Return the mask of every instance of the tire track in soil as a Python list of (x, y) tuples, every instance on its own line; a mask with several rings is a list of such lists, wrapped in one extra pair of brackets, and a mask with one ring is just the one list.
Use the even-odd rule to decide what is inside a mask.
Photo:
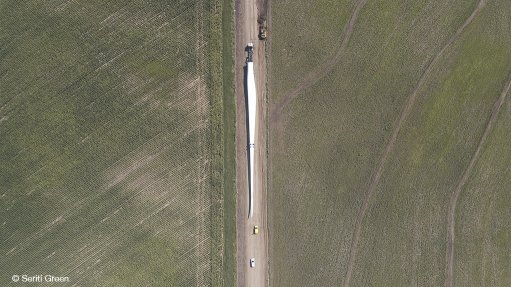
[(447, 260), (447, 275), (445, 285), (447, 287), (453, 287), (454, 246), (455, 232), (455, 211), (458, 199), (462, 189), (465, 185), (480, 154), (483, 146), (486, 142), (487, 138), (495, 123), (499, 112), (508, 94), (511, 87), (511, 76), (500, 95), (500, 96), (495, 103), (490, 117), (483, 134), (475, 151), (456, 188), (452, 193), (449, 205), (448, 216), (448, 233), (447, 252), (446, 256)]
[(348, 22), (345, 26), (341, 35), (344, 35), (341, 44), (336, 53), (332, 58), (328, 59), (316, 68), (301, 80), (299, 85), (293, 90), (285, 95), (283, 100), (273, 106), (270, 116), (270, 121), (278, 125), (280, 121), (280, 115), (283, 109), (304, 90), (316, 83), (330, 72), (340, 60), (343, 53), (350, 39), (353, 32), (354, 26), (361, 10), (368, 0), (358, 0), (355, 5)]
[(390, 139), (386, 146), (376, 170), (376, 171), (373, 175), (362, 206), (358, 213), (355, 225), (350, 252), (347, 271), (343, 285), (346, 287), (350, 285), (353, 271), (354, 260), (355, 260), (357, 253), (357, 249), (361, 231), (361, 225), (368, 208), (370, 199), (375, 190), (380, 179), (387, 159), (394, 146), (403, 123), (410, 113), (418, 95), (419, 90), (423, 85), (427, 77), (431, 72), (433, 67), (439, 60), (445, 52), (463, 32), (468, 25), (472, 22), (486, 4), (486, 0), (480, 0), (478, 4), (470, 16), (466, 19), (464, 23), (447, 42), (428, 65), (420, 77), (411, 95), (410, 95), (406, 104), (401, 112)]
[[(282, 101), (271, 107), (268, 114), (269, 118), (268, 124), (268, 128), (278, 131), (282, 129), (280, 115), (283, 109), (304, 90), (316, 83), (330, 72), (340, 60), (353, 32), (354, 26), (361, 10), (366, 4), (367, 0), (358, 0), (351, 14), (350, 19), (345, 26), (341, 35), (344, 35), (340, 46), (336, 53), (333, 57), (317, 67), (303, 79), (297, 87), (286, 95)], [(269, 46), (267, 51), (271, 51), (271, 32), (272, 28), (271, 13), (271, 5), (268, 5), (268, 0), (262, 0), (263, 9), (262, 14), (266, 15), (269, 31), (270, 29), (270, 37), (267, 41)], [(270, 171), (271, 167), (271, 156), (267, 155), (268, 162), (267, 163), (268, 169), (267, 171), (268, 181), (271, 181)], [(267, 280), (266, 284), (269, 285), (271, 276), (269, 262), (268, 263), (268, 267), (266, 272)], [(268, 226), (267, 242), (271, 243), (271, 234)], [(271, 69), (267, 68), (267, 80), (271, 82), (271, 76), (269, 76)], [(271, 137), (268, 140), (268, 154), (270, 153)], [(267, 61), (267, 65), (271, 66), (271, 57), (268, 57)], [(270, 258), (269, 247), (267, 250), (267, 258)], [(268, 212), (266, 209), (266, 215)]]

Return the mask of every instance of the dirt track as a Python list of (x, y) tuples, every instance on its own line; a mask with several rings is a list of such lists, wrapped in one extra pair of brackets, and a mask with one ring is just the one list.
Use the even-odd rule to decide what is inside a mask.
[[(266, 6), (258, 10), (257, 6), (265, 5), (268, 1), (235, 1), (236, 48), (235, 67), (236, 78), (235, 85), (237, 107), (236, 108), (237, 174), (237, 263), (237, 286), (268, 286), (268, 277), (266, 200), (266, 109), (266, 75), (264, 42), (257, 39), (258, 29), (257, 25), (258, 11), (266, 11)], [(254, 43), (254, 54), (253, 59), (256, 84), (257, 100), (256, 137), (254, 183), (254, 212), (252, 218), (248, 219), (248, 187), (247, 148), (248, 144), (247, 133), (246, 100), (244, 77), (244, 70), (246, 54), (245, 49), (248, 42)], [(256, 258), (256, 268), (249, 268), (249, 258)], [(252, 235), (254, 225), (258, 225), (260, 229), (259, 236)]]
[(358, 17), (359, 13), (368, 0), (358, 0), (351, 14), (350, 19), (344, 28), (342, 34), (342, 39), (341, 44), (334, 56), (318, 66), (301, 80), (295, 89), (285, 95), (281, 101), (271, 108), (271, 120), (275, 122), (279, 122), (280, 115), (283, 109), (304, 90), (316, 83), (330, 72), (340, 60), (349, 41), (353, 32), (353, 29)]
[(449, 206), (448, 217), (448, 233), (447, 256), (447, 275), (445, 285), (447, 287), (453, 287), (454, 251), (455, 227), (455, 211), (458, 199), (462, 189), (467, 181), (478, 158), (484, 144), (495, 123), (498, 114), (508, 94), (511, 87), (511, 80), (509, 80), (495, 104), (483, 134), (477, 147), (471, 159), (469, 164), (465, 170), (460, 181), (452, 194)]
[(405, 106), (401, 113), (393, 131), (390, 139), (386, 146), (378, 165), (376, 171), (373, 175), (362, 206), (358, 213), (355, 225), (355, 230), (353, 234), (352, 242), (350, 250), (350, 254), (346, 276), (345, 277), (343, 286), (347, 287), (350, 285), (353, 269), (354, 262), (357, 254), (357, 248), (361, 230), (361, 225), (368, 208), (370, 199), (375, 190), (383, 171), (384, 166), (388, 157), (394, 146), (403, 123), (410, 113), (417, 98), (419, 89), (422, 87), (427, 77), (431, 72), (433, 67), (439, 60), (444, 53), (454, 42), (479, 13), (485, 5), (486, 1), (484, 0), (480, 0), (479, 4), (477, 5), (472, 14), (468, 17), (464, 23), (447, 42), (428, 65), (417, 82), (413, 91), (409, 97)]

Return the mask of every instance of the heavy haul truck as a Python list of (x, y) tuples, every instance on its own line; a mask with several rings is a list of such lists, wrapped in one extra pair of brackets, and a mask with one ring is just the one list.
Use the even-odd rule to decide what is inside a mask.
[(256, 148), (255, 141), (255, 131), (257, 104), (256, 96), (257, 98), (253, 62), (253, 52), (254, 47), (253, 43), (248, 43), (246, 48), (247, 54), (246, 64), (247, 74), (246, 80), (248, 111), (247, 110), (248, 115), (249, 137), (248, 147), (249, 151), (249, 162), (248, 166), (249, 174), (249, 218), (253, 217), (254, 201), (254, 192), (255, 194), (254, 185), (254, 170), (255, 148)]

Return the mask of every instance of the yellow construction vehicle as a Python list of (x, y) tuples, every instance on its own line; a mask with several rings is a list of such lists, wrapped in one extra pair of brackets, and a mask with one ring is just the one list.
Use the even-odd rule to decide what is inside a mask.
[(265, 17), (259, 17), (258, 21), (259, 27), (259, 32), (258, 36), (260, 40), (264, 40), (267, 39), (268, 35), (267, 23)]

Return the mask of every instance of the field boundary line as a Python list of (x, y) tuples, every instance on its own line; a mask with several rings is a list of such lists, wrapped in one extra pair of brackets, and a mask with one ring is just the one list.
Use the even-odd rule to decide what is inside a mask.
[(447, 261), (447, 275), (445, 285), (447, 287), (453, 287), (453, 280), (454, 250), (455, 228), (455, 211), (458, 199), (462, 189), (465, 185), (479, 157), (483, 146), (486, 142), (489, 135), (495, 123), (500, 110), (508, 94), (511, 87), (511, 76), (501, 93), (500, 97), (496, 101), (492, 110), (490, 117), (476, 149), (456, 188), (452, 193), (449, 205), (448, 216), (448, 237), (446, 257)]
[(341, 35), (345, 35), (342, 38), (341, 44), (334, 56), (326, 60), (303, 78), (299, 83), (297, 87), (290, 92), (287, 93), (282, 100), (274, 106), (271, 113), (271, 117), (277, 122), (279, 121), (282, 110), (304, 90), (310, 87), (316, 83), (330, 72), (340, 60), (343, 53), (348, 44), (354, 29), (354, 26), (358, 18), (360, 12), (368, 0), (358, 0), (354, 7), (349, 20), (344, 27)]
[(266, 118), (265, 127), (266, 131), (265, 132), (266, 139), (265, 143), (266, 147), (266, 168), (265, 195), (266, 195), (264, 208), (266, 232), (264, 233), (266, 244), (266, 258), (267, 262), (265, 274), (265, 286), (271, 286), (271, 259), (270, 255), (271, 241), (270, 227), (269, 220), (270, 222), (268, 207), (270, 204), (270, 193), (272, 185), (271, 178), (272, 180), (270, 169), (271, 169), (270, 144), (271, 140), (270, 129), (271, 124), (270, 117), (270, 104), (269, 106), (271, 95), (271, 66), (272, 24), (272, 1), (268, 0), (266, 3), (266, 18), (270, 37), (266, 40), (264, 53), (266, 69), (265, 74), (266, 104), (265, 114)]
[(454, 35), (449, 38), (447, 42), (434, 57), (421, 75), (399, 116), (398, 120), (393, 131), (390, 139), (386, 146), (378, 164), (377, 168), (371, 179), (364, 201), (357, 215), (355, 225), (355, 229), (353, 234), (347, 270), (343, 285), (345, 287), (350, 286), (353, 270), (354, 261), (356, 259), (358, 243), (360, 236), (362, 222), (367, 212), (370, 199), (376, 188), (383, 172), (384, 166), (391, 151), (392, 151), (403, 123), (410, 113), (418, 95), (419, 90), (423, 86), (433, 67), (439, 60), (445, 52), (463, 32), (466, 28), (480, 12), (486, 3), (486, 0), (480, 0), (476, 7), (473, 11), (471, 15), (467, 18), (462, 26), (458, 28)]

